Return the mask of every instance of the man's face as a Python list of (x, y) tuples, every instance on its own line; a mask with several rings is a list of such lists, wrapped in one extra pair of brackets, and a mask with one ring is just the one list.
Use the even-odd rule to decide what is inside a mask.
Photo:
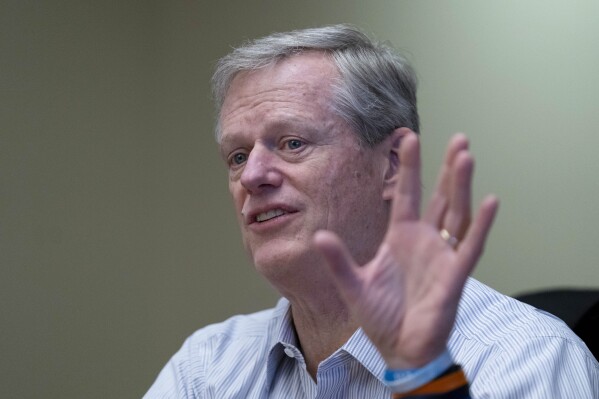
[(233, 198), (245, 246), (259, 271), (272, 281), (287, 276), (286, 272), (298, 264), (313, 264), (320, 259), (312, 247), (312, 237), (317, 230), (326, 229), (336, 232), (346, 243), (359, 262), (373, 255), (384, 233), (387, 217), (387, 208), (382, 196), (383, 181), (387, 164), (387, 155), (380, 147), (368, 148), (361, 146), (357, 137), (338, 116), (331, 111), (331, 82), (339, 76), (335, 66), (324, 54), (310, 52), (288, 58), (270, 67), (237, 75), (231, 85), (222, 108), (220, 149), (229, 169), (229, 188)]

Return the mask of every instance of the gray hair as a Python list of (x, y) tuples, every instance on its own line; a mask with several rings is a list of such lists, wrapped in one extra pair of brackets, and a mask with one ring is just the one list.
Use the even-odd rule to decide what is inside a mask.
[(333, 85), (333, 109), (354, 131), (364, 143), (371, 146), (381, 141), (398, 127), (406, 127), (419, 132), (419, 120), (416, 103), (416, 93), (417, 81), (415, 72), (406, 58), (385, 44), (372, 41), (366, 35), (356, 28), (348, 25), (335, 25), (321, 28), (314, 28), (274, 34), (246, 43), (218, 61), (212, 80), (212, 88), (217, 113), (216, 136), (218, 141), (220, 134), (220, 112), (228, 89), (233, 79), (239, 72), (258, 69), (271, 65), (284, 58), (307, 51), (321, 51), (330, 55), (342, 78)]

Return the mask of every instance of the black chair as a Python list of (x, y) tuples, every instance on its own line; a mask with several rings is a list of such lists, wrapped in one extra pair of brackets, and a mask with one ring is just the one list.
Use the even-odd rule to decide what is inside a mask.
[(550, 313), (560, 318), (583, 340), (597, 359), (599, 359), (599, 289), (576, 289), (564, 288), (562, 289), (551, 289), (540, 291), (518, 294), (515, 298), (523, 302)]
[(586, 344), (597, 360), (599, 357), (599, 302), (597, 302), (584, 314), (574, 327), (574, 331)]

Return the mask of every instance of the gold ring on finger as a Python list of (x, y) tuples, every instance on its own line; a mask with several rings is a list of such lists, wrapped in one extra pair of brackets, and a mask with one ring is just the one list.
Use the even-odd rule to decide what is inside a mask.
[(458, 245), (459, 241), (456, 237), (451, 235), (446, 229), (441, 229), (440, 234), (442, 238), (451, 248), (455, 249)]

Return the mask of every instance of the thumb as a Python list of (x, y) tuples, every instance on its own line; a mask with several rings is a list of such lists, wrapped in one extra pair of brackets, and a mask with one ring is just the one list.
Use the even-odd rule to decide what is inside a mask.
[(335, 283), (338, 287), (342, 294), (348, 302), (353, 302), (359, 297), (359, 293), (362, 285), (359, 273), (359, 268), (346, 246), (336, 234), (330, 231), (322, 230), (315, 233), (313, 241), (316, 248), (322, 254), (326, 261)]

